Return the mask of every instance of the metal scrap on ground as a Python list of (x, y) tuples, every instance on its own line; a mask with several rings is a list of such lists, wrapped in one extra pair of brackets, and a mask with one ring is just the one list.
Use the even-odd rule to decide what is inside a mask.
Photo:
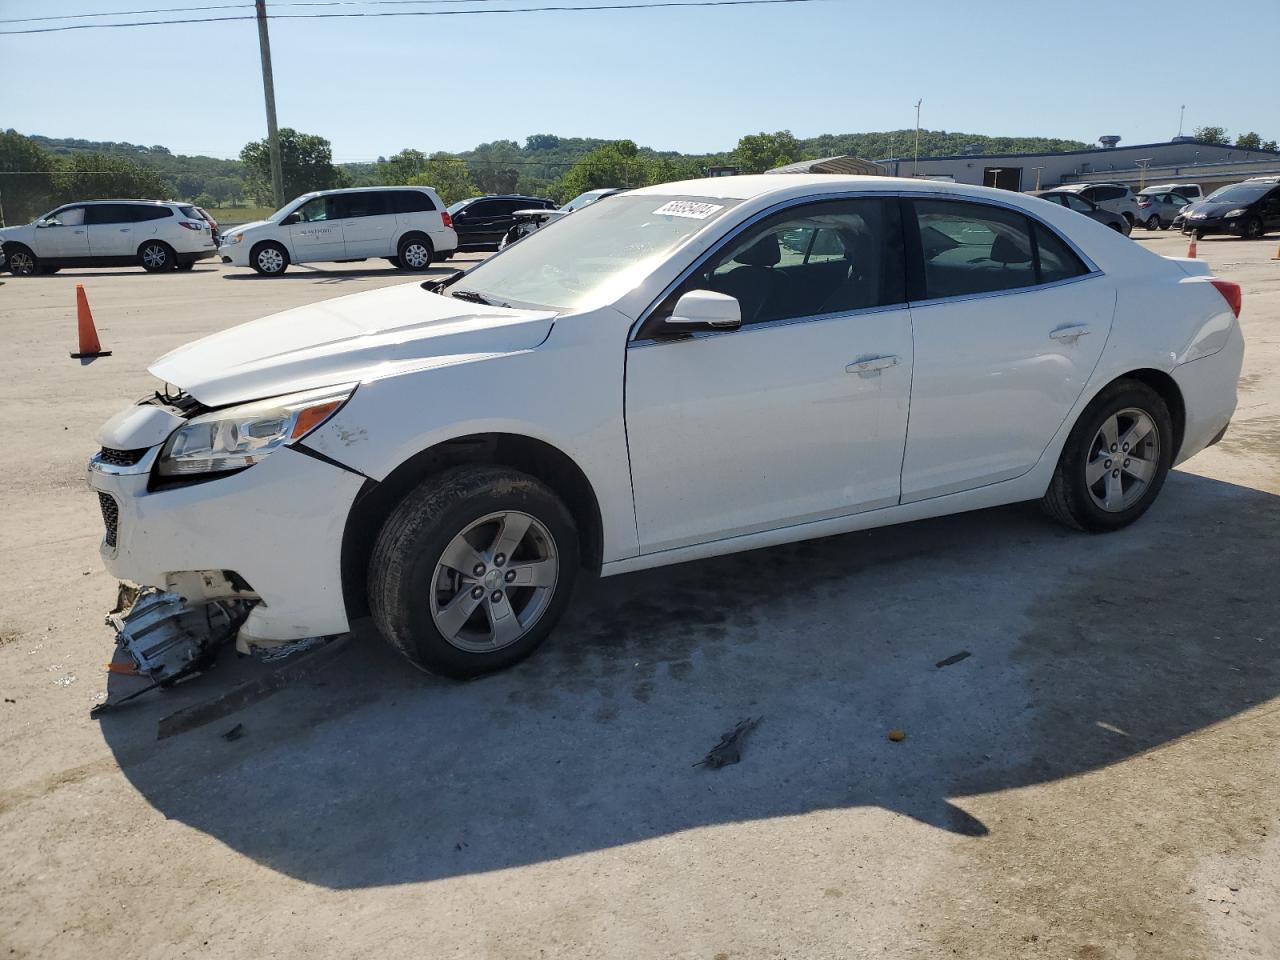
[(964, 650), (936, 662), (935, 667), (940, 668), (948, 666), (959, 662), (971, 656), (971, 652)]
[(757, 726), (761, 718), (752, 718), (748, 717), (738, 722), (733, 729), (723, 734), (718, 744), (712, 748), (702, 760), (692, 766), (702, 765), (715, 769), (740, 762), (743, 742), (747, 734)]

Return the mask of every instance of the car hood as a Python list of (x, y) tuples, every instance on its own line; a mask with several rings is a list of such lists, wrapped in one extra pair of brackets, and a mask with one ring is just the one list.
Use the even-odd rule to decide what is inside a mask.
[(221, 233), (222, 238), (242, 234), (254, 229), (267, 225), (275, 225), (273, 221), (265, 220), (259, 220), (229, 228)]
[(154, 376), (187, 392), (203, 404), (218, 407), (312, 388), (363, 381), (415, 370), (531, 349), (544, 342), (556, 313), (485, 306), (429, 293), (413, 282), (300, 307), (237, 326), (186, 345), (163, 356), (148, 369)]
[(1181, 208), (1181, 212), (1185, 215), (1193, 213), (1202, 213), (1210, 217), (1219, 217), (1232, 210), (1250, 206), (1250, 202), (1198, 201)]

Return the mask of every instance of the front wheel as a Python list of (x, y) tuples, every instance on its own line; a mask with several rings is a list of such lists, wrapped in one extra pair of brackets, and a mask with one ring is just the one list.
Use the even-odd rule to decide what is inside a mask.
[(378, 535), (369, 566), (368, 585), (371, 613), (381, 635), (416, 665), (424, 670), (462, 679), (508, 667), (532, 653), (550, 634), (569, 600), (579, 561), (578, 534), (571, 514), (555, 493), (537, 479), (510, 468), (465, 464), (424, 480), (390, 515)]
[(253, 250), (250, 259), (251, 264), (255, 271), (264, 276), (278, 276), (284, 273), (289, 264), (289, 256), (284, 247), (272, 240), (261, 244)]
[(1264, 234), (1264, 226), (1262, 220), (1258, 217), (1252, 217), (1246, 222), (1243, 233), (1243, 239), (1255, 240), (1262, 238)]
[(39, 271), (39, 262), (36, 255), (24, 247), (7, 251), (7, 267), (14, 276), (33, 276)]
[(1175, 454), (1172, 420), (1166, 403), (1154, 389), (1136, 380), (1119, 380), (1105, 388), (1087, 407), (1073, 429), (1061, 453), (1056, 471), (1042, 502), (1048, 513), (1062, 523), (1083, 530), (1101, 532), (1119, 529), (1137, 520), (1151, 505), (1163, 485)]
[(158, 273), (173, 269), (175, 261), (173, 250), (166, 244), (159, 241), (148, 241), (142, 245), (138, 252), (140, 265), (148, 272)]
[(433, 256), (433, 250), (430, 241), (420, 236), (410, 236), (401, 240), (398, 249), (397, 257), (401, 269), (416, 271), (426, 270), (431, 264)]

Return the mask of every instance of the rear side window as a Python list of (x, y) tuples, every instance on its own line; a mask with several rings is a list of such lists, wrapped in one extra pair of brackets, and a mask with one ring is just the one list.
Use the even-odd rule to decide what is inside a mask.
[(1113, 187), (1098, 187), (1093, 190), (1093, 196), (1091, 197), (1095, 202), (1100, 201), (1108, 201), (1120, 199), (1126, 196), (1127, 190), (1123, 188)]
[(434, 211), (436, 208), (430, 196), (423, 191), (413, 190), (403, 190), (389, 194), (392, 212), (402, 214)]
[(1085, 264), (1060, 237), (1039, 223), (1035, 223), (1034, 228), (1039, 264), (1039, 283), (1052, 283), (1083, 275), (1089, 272)]
[(924, 264), (925, 298), (931, 299), (978, 294), (1030, 286), (1037, 282), (1029, 219), (1013, 211), (983, 204), (952, 201), (916, 200), (914, 206)]
[(133, 214), (132, 218), (134, 222), (140, 222), (171, 218), (174, 212), (168, 207), (156, 205), (134, 205), (132, 208)]
[(370, 191), (336, 195), (332, 198), (334, 202), (334, 216), (338, 219), (347, 219), (385, 215), (390, 212), (387, 193), (383, 191)]
[(113, 204), (94, 204), (85, 208), (85, 223), (89, 225), (123, 224), (135, 222), (134, 217), (133, 206), (126, 204)]

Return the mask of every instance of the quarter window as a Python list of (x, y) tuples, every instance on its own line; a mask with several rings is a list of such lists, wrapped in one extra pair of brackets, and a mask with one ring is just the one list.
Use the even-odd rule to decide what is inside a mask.
[(1039, 283), (1052, 283), (1083, 275), (1089, 272), (1084, 263), (1059, 236), (1037, 222), (1034, 226), (1039, 265)]
[(157, 205), (139, 205), (132, 206), (132, 215), (131, 219), (135, 222), (141, 222), (169, 218), (173, 216), (173, 210), (167, 206)]
[(692, 289), (709, 289), (737, 298), (744, 325), (848, 312), (905, 302), (904, 261), (897, 202), (866, 198), (810, 204), (780, 213), (751, 227), (732, 239), (669, 298), (660, 315), (668, 314), (680, 295)]

